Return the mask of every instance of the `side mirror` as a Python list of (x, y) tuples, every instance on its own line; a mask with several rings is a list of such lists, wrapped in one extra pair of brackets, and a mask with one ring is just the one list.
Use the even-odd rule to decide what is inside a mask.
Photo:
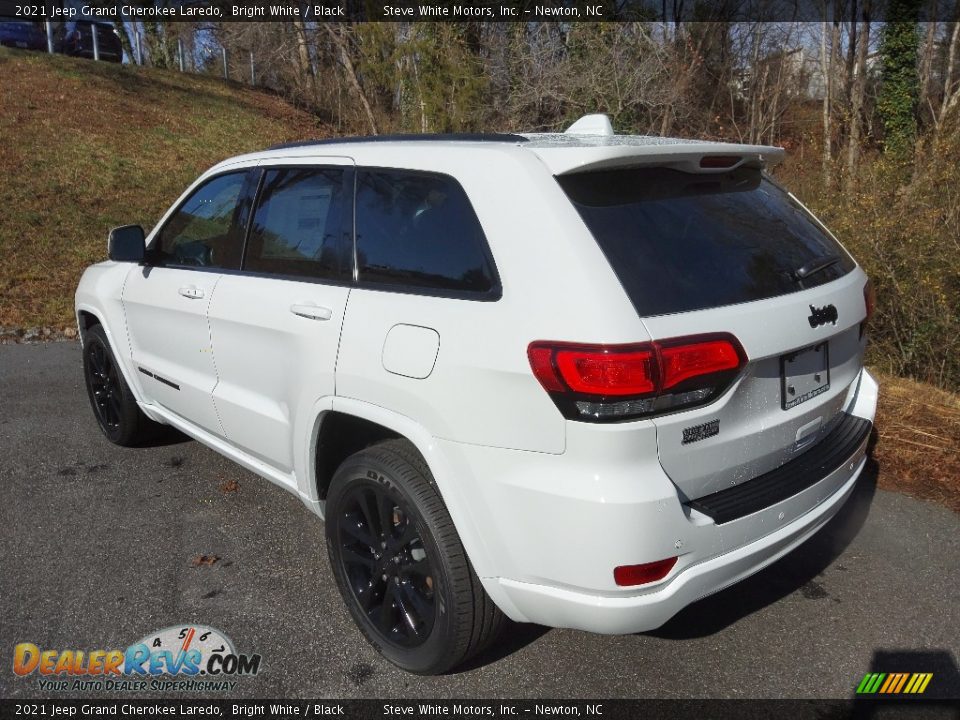
[(143, 228), (138, 225), (128, 225), (115, 228), (110, 231), (108, 238), (108, 255), (110, 260), (118, 262), (127, 262), (140, 263), (144, 261), (145, 253), (145, 236)]

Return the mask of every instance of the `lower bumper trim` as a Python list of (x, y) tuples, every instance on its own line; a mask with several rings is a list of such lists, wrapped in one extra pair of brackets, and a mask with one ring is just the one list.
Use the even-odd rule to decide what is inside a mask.
[(690, 501), (686, 505), (712, 518), (719, 525), (747, 516), (795, 495), (812, 486), (841, 467), (855, 455), (872, 430), (871, 421), (844, 412), (841, 418), (827, 435), (798, 457), (771, 471), (733, 487)]

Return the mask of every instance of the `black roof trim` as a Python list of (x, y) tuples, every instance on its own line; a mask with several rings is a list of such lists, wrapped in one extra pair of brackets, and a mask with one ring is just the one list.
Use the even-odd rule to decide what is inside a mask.
[(495, 142), (513, 143), (520, 142), (527, 142), (528, 138), (521, 135), (504, 133), (434, 133), (412, 134), (399, 134), (368, 136), (357, 136), (293, 142), (280, 144), (267, 148), (268, 151), (318, 145), (330, 145), (375, 142), (422, 141)]

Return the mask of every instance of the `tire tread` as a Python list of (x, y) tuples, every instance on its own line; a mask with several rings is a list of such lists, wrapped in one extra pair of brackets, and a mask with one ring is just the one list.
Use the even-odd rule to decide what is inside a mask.
[(465, 552), (458, 534), (428, 466), (422, 456), (410, 442), (404, 439), (391, 439), (373, 445), (347, 459), (344, 465), (363, 454), (376, 459), (402, 480), (433, 531), (435, 541), (449, 560), (451, 594), (456, 603), (452, 610), (455, 628), (453, 645), (447, 649), (444, 657), (436, 663), (431, 672), (441, 673), (463, 663), (490, 645), (498, 636), (505, 622), (505, 616), (485, 592)]

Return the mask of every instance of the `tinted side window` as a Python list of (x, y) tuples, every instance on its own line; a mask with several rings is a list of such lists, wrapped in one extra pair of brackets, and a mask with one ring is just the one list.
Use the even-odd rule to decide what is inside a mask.
[(335, 278), (344, 275), (349, 267), (349, 225), (344, 225), (349, 215), (345, 212), (344, 183), (344, 169), (292, 168), (271, 170), (266, 172), (250, 232), (243, 269), (260, 272), (321, 278)]
[(450, 177), (435, 174), (388, 170), (360, 170), (357, 177), (356, 221), (357, 263), (361, 282), (470, 293), (489, 293), (497, 286), (496, 276), (480, 224), (462, 188)]
[(234, 216), (247, 174), (243, 171), (218, 176), (205, 183), (186, 200), (161, 229), (155, 242), (151, 260), (156, 264), (194, 267), (239, 268), (243, 241), (242, 230), (235, 227)]

